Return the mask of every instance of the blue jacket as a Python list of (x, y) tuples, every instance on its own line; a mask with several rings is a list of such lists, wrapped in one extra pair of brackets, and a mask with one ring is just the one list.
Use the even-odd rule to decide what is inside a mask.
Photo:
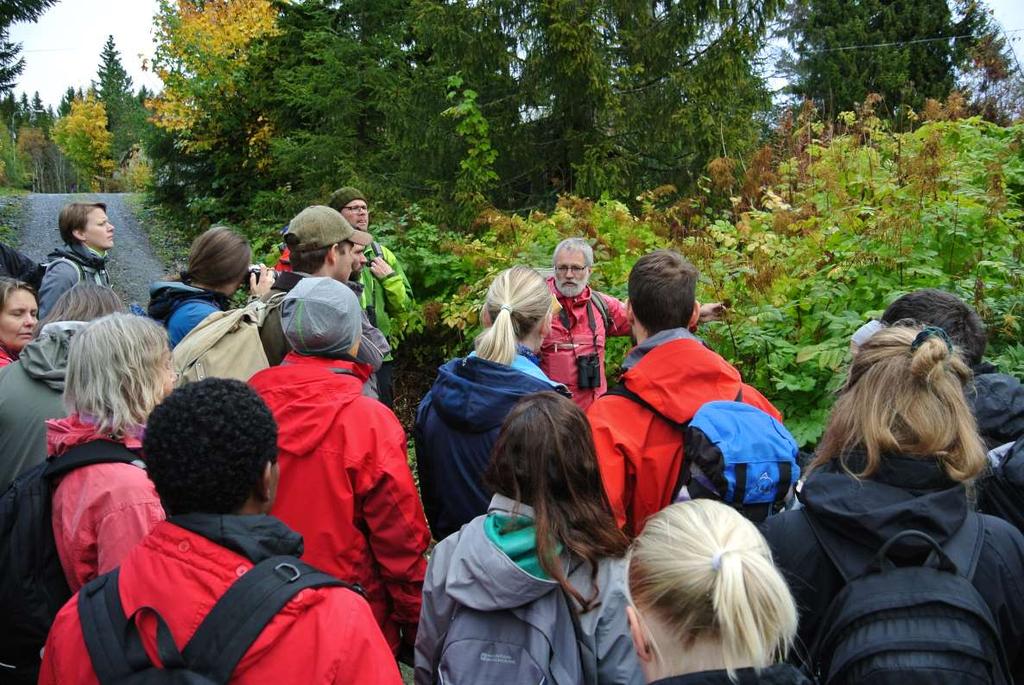
[(419, 483), (425, 511), (434, 539), (442, 540), (476, 517), (486, 513), (492, 494), (482, 483), (482, 475), (489, 463), (491, 451), (505, 417), (520, 398), (533, 393), (554, 390), (565, 391), (563, 386), (548, 379), (534, 363), (519, 355), (510, 367), (474, 356), (456, 358), (441, 366), (435, 383), (419, 405), (414, 432)]
[(148, 309), (148, 315), (167, 327), (171, 349), (175, 347), (186, 335), (211, 313), (227, 310), (229, 302), (223, 294), (191, 286), (183, 283), (166, 281), (153, 283), (150, 287), (150, 303)]

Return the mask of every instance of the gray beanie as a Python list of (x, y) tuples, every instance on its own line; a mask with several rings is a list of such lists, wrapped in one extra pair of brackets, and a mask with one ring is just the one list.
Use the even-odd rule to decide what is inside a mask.
[(331, 278), (317, 277), (305, 277), (300, 280), (285, 297), (281, 306), (281, 319), (284, 335), (292, 349), (299, 354), (336, 359), (348, 355), (354, 343), (361, 337), (362, 311), (358, 298), (350, 288)]

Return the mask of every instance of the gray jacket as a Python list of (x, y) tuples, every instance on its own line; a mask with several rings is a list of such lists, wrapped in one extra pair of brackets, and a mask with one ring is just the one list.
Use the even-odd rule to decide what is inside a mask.
[[(559, 588), (558, 583), (531, 575), (519, 566), (487, 537), (484, 528), (485, 516), (479, 516), (437, 545), (430, 559), (423, 587), (423, 598), (415, 649), (415, 684), (428, 685), (434, 682), (437, 657), (457, 603), (482, 611), (522, 607)], [(580, 616), (581, 632), (590, 652), (596, 656), (597, 683), (601, 685), (620, 684), (641, 685), (645, 682), (631, 641), (625, 609), (625, 559), (604, 559), (599, 563), (597, 577), (599, 605)], [(533, 518), (533, 509), (496, 494), (490, 504), (488, 511)], [(593, 592), (590, 581), (590, 566), (577, 562), (569, 576), (570, 582), (587, 598)], [(574, 627), (570, 624), (558, 629), (572, 634)]]
[(25, 346), (18, 359), (0, 372), (0, 492), (6, 489), (18, 474), (44, 461), (47, 456), (45, 420), (67, 416), (62, 401), (70, 340), (75, 331), (84, 326), (84, 322), (55, 322), (46, 326), (37, 338)]
[(40, 319), (44, 318), (62, 294), (79, 283), (85, 281), (108, 287), (110, 282), (105, 266), (105, 258), (93, 254), (82, 244), (60, 247), (48, 255), (47, 266), (41, 282), (38, 294), (38, 315)]

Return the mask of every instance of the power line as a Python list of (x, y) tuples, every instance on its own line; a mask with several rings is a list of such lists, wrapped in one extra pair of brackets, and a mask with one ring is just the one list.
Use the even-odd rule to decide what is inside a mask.
[[(943, 41), (955, 40), (976, 37), (971, 34), (923, 38), (906, 41), (897, 41), (882, 43), (834, 47), (805, 51), (810, 54), (866, 49), (900, 46)], [(1003, 31), (1004, 35), (1019, 33), (1024, 32), (1024, 29), (1013, 29), (1015, 30)]]

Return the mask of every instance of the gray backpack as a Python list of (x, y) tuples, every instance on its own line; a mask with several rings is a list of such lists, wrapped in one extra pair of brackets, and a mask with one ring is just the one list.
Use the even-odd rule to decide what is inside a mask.
[(560, 588), (524, 606), (498, 611), (481, 611), (461, 605), (457, 605), (437, 659), (435, 682), (447, 685), (473, 684), (478, 685), (596, 685), (597, 662), (594, 653), (583, 639), (578, 616), (570, 606), (571, 601)]

